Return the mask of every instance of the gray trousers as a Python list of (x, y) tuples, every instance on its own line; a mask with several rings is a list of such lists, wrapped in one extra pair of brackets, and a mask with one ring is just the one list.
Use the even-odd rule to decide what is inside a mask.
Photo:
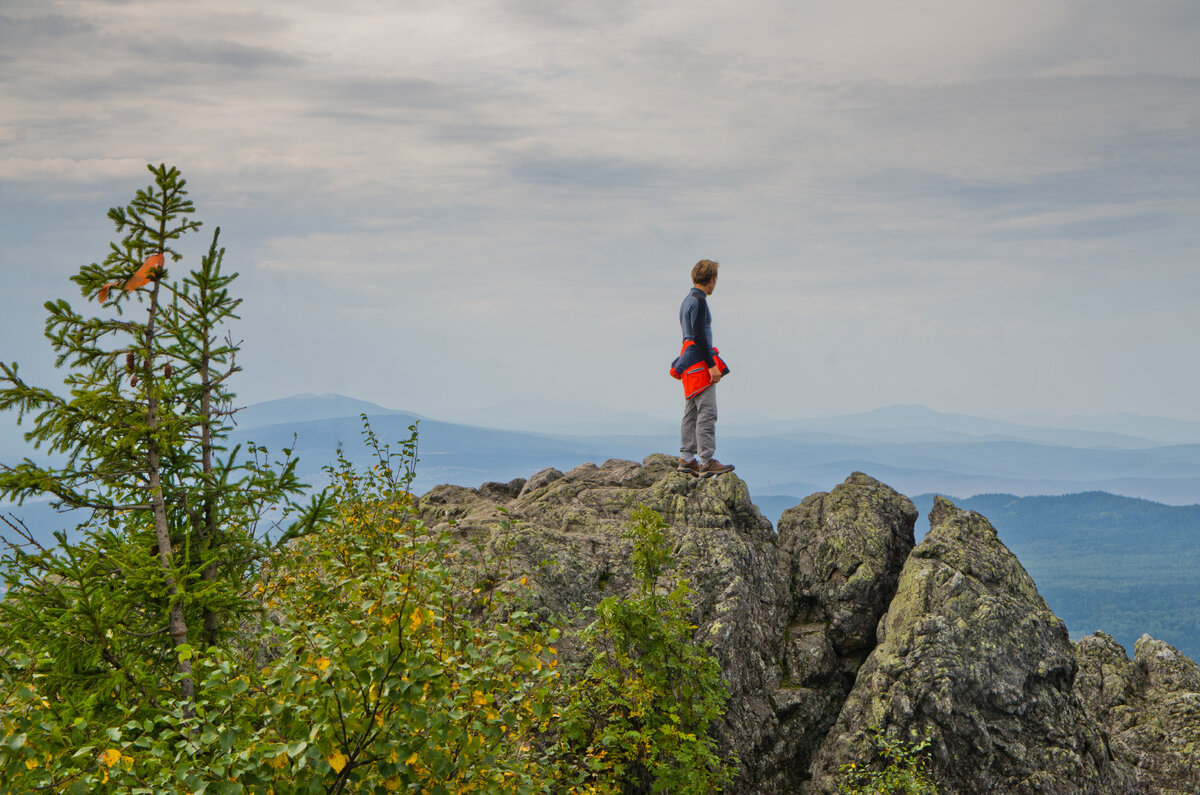
[(681, 428), (681, 452), (686, 459), (698, 456), (702, 465), (715, 457), (715, 426), (718, 416), (715, 389), (713, 384), (686, 401)]

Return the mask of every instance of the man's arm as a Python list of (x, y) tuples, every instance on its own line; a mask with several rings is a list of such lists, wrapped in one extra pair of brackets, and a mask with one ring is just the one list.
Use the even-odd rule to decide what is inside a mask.
[(694, 296), (693, 310), (690, 314), (691, 328), (689, 329), (692, 340), (697, 347), (697, 352), (703, 359), (710, 372), (716, 368), (715, 355), (709, 345), (706, 331), (707, 305), (705, 298), (701, 296)]

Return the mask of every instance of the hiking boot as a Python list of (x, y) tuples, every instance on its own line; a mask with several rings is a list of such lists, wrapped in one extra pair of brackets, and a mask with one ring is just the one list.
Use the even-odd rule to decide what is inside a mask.
[(704, 465), (699, 467), (698, 474), (705, 477), (708, 477), (727, 472), (731, 472), (736, 468), (732, 465), (723, 464), (714, 458), (709, 461)]
[(681, 458), (677, 467), (677, 471), (693, 475), (694, 476), (699, 476), (700, 472), (700, 465), (698, 459), (685, 460)]

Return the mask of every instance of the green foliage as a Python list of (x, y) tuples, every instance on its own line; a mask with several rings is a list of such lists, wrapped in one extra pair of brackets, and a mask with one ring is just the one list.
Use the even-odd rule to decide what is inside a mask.
[[(0, 644), (6, 659), (27, 658), (29, 667), (17, 673), (0, 661), (0, 674), (37, 677), (39, 692), (87, 720), (112, 718), (117, 690), (137, 691), (149, 707), (178, 694), (190, 700), (195, 689), (187, 647), (220, 643), (255, 606), (244, 585), (262, 553), (256, 528), (269, 511), (289, 502), (301, 489), (290, 457), (269, 467), (265, 450), (226, 450), (233, 396), (227, 380), (241, 369), (234, 363), (238, 345), (219, 336), (241, 303), (228, 290), (236, 275), (224, 271), (218, 229), (198, 267), (173, 280), (167, 267), (181, 260), (179, 240), (199, 227), (182, 178), (176, 168), (150, 167), (155, 183), (138, 192), (130, 205), (108, 211), (122, 240), (111, 244), (104, 263), (86, 265), (73, 277), (91, 308), (79, 313), (64, 299), (47, 303), (46, 333), (65, 376), (66, 395), (28, 384), (20, 376), (17, 364), (0, 363), (0, 409), (11, 409), (32, 425), (25, 437), (62, 462), (54, 466), (28, 460), (0, 468), (0, 500), (48, 495), (60, 506), (90, 512), (78, 543), (59, 535), (57, 548), (44, 549), (16, 523), (6, 523), (18, 535), (0, 564), (0, 577), (8, 593), (0, 606)], [(310, 523), (321, 510), (318, 504), (304, 519)], [(145, 309), (139, 320), (130, 317), (135, 306)]]
[(632, 543), (630, 563), (634, 576), (638, 580), (642, 595), (652, 597), (655, 593), (658, 577), (671, 566), (669, 528), (658, 513), (643, 505), (636, 508), (631, 518), (631, 525), (622, 535)]
[(586, 672), (571, 688), (557, 753), (563, 782), (585, 791), (636, 793), (716, 793), (732, 779), (734, 768), (721, 762), (708, 729), (721, 714), (729, 695), (716, 658), (692, 642), (694, 627), (688, 621), (690, 587), (681, 579), (665, 597), (657, 592), (657, 580), (670, 565), (670, 530), (658, 513), (640, 506), (626, 532), (633, 545), (631, 562), (640, 592), (629, 598), (608, 597), (596, 609), (596, 620), (581, 635), (594, 655)]
[(877, 727), (870, 727), (866, 733), (874, 751), (872, 759), (842, 765), (839, 769), (838, 792), (847, 795), (937, 795), (937, 789), (928, 772), (930, 737), (928, 733), (914, 744), (897, 737), (889, 736)]
[[(251, 587), (270, 619), (239, 644), (181, 651), (191, 657), (197, 686), (196, 700), (165, 702), (150, 710), (139, 705), (140, 695), (127, 690), (114, 693), (119, 717), (103, 722), (81, 719), (58, 699), (45, 697), (37, 688), (37, 677), (7, 676), (0, 683), (0, 779), (16, 793), (40, 787), (67, 792), (317, 793), (415, 791), (441, 793), (545, 791), (549, 784), (537, 739), (550, 727), (559, 686), (554, 629), (541, 629), (516, 604), (514, 590), (479, 585), (496, 579), (495, 564), (443, 534), (431, 533), (418, 519), (408, 489), (416, 459), (416, 431), (395, 456), (366, 430), (379, 464), (359, 474), (342, 458), (333, 474), (337, 519), (277, 550), (271, 563), (256, 573)], [(22, 656), (15, 668), (28, 673), (33, 662)]]
[[(658, 580), (671, 565), (669, 529), (656, 513), (640, 508), (628, 530), (638, 595), (603, 601), (583, 638), (592, 661), (568, 696), (558, 671), (557, 631), (523, 608), (527, 577), (512, 578), (504, 560), (422, 524), (410, 492), (417, 460), (416, 429), (396, 454), (364, 428), (376, 465), (356, 473), (343, 456), (329, 471), (333, 484), (305, 509), (291, 501), (301, 490), (288, 449), (277, 462), (263, 448), (227, 449), (237, 345), (222, 330), (238, 309), (216, 234), (197, 268), (172, 281), (165, 268), (181, 260), (178, 241), (198, 227), (179, 172), (160, 165), (150, 186), (109, 216), (123, 236), (103, 263), (86, 266), (74, 278), (96, 313), (78, 313), (65, 301), (47, 303), (47, 334), (67, 375), (65, 396), (23, 382), (16, 366), (0, 363), (0, 406), (33, 421), (27, 437), (62, 463), (0, 466), (0, 499), (50, 495), (61, 506), (89, 510), (77, 542), (59, 533), (55, 549), (42, 548), (15, 522), (7, 526), (20, 537), (0, 561), (0, 794), (42, 791), (75, 793), (606, 792), (713, 793), (732, 778), (707, 732), (728, 698), (716, 659), (692, 643), (686, 581), (661, 594)], [(263, 524), (277, 510), (279, 541), (268, 544)], [(128, 318), (135, 303), (145, 311), (140, 320)]]

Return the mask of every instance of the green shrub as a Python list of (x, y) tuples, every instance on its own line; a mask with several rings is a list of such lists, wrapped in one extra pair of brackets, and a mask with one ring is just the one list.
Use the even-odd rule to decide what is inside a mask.
[(195, 699), (143, 705), (141, 694), (129, 690), (106, 693), (120, 719), (101, 723), (74, 716), (68, 704), (40, 696), (29, 659), (20, 659), (0, 683), (0, 779), (9, 792), (27, 792), (39, 787), (64, 792), (199, 793), (313, 793), (419, 791), (430, 793), (537, 792), (548, 786), (537, 739), (548, 730), (559, 680), (553, 630), (538, 630), (502, 591), (479, 588), (482, 561), (458, 561), (465, 551), (418, 521), (408, 488), (415, 459), (415, 430), (399, 460), (407, 474), (392, 470), (393, 456), (367, 433), (382, 462), (367, 473), (355, 473), (344, 460), (334, 474), (338, 519), (282, 547), (251, 588), (270, 620), (236, 644), (199, 650), (185, 647), (197, 686)]
[(937, 795), (937, 789), (928, 772), (930, 737), (928, 733), (914, 744), (897, 737), (890, 736), (877, 727), (871, 727), (865, 732), (874, 752), (872, 758), (842, 765), (839, 769), (838, 792), (847, 795)]
[(596, 619), (581, 635), (592, 653), (591, 663), (580, 680), (572, 683), (557, 753), (561, 779), (582, 791), (637, 793), (707, 793), (719, 791), (732, 779), (734, 767), (721, 761), (708, 729), (722, 713), (729, 695), (716, 659), (692, 640), (693, 627), (687, 619), (691, 591), (686, 581), (679, 581), (667, 595), (658, 594), (658, 578), (670, 565), (670, 530), (658, 513), (640, 506), (625, 534), (632, 542), (631, 565), (640, 590), (634, 597), (607, 597), (596, 607)]

